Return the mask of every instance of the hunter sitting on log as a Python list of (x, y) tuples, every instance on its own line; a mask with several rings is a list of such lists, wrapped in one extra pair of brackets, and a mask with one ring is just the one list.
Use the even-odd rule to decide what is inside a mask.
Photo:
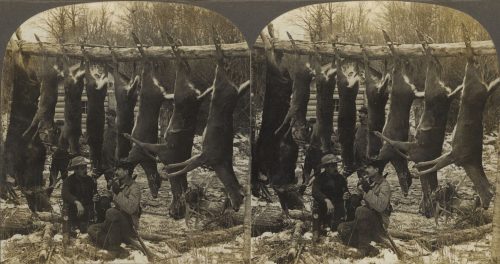
[(139, 219), (141, 211), (140, 205), (141, 191), (139, 186), (132, 177), (130, 171), (134, 168), (131, 163), (124, 161), (120, 161), (115, 172), (115, 180), (111, 185), (111, 191), (107, 190), (107, 195), (112, 198), (112, 202), (114, 206), (106, 211), (104, 222), (93, 225), (89, 227), (89, 236), (94, 243), (98, 246), (109, 250), (121, 257), (128, 254), (119, 246), (122, 243), (137, 245), (135, 238), (137, 238), (137, 228), (139, 223)]
[(389, 219), (392, 209), (390, 202), (391, 194), (391, 190), (390, 185), (378, 169), (378, 161), (371, 161), (367, 162), (366, 173), (366, 178), (360, 181), (358, 185), (358, 192), (363, 198), (362, 205), (357, 208), (355, 214), (355, 218), (353, 221), (341, 223), (338, 227), (338, 232), (340, 237), (345, 244), (356, 247), (363, 256), (375, 256), (379, 254), (378, 249), (369, 244), (372, 241), (381, 242), (382, 236), (386, 235), (386, 229), (389, 223)]
[(97, 189), (96, 182), (91, 177), (87, 175), (87, 166), (89, 162), (83, 156), (77, 156), (72, 159), (68, 167), (68, 170), (74, 170), (74, 174), (67, 177), (62, 186), (62, 196), (65, 214), (65, 228), (64, 232), (72, 236), (76, 235), (76, 229), (79, 229), (81, 233), (86, 233), (90, 221), (94, 216), (94, 201), (96, 197), (95, 193)]
[(337, 168), (337, 164), (339, 160), (334, 154), (327, 154), (322, 157), (320, 166), (326, 169), (318, 174), (313, 181), (312, 190), (312, 195), (314, 199), (313, 204), (313, 239), (316, 243), (324, 232), (324, 228), (329, 227), (333, 230), (336, 230), (338, 225), (341, 223), (345, 215), (344, 198), (347, 198), (348, 190), (346, 179), (340, 174)]

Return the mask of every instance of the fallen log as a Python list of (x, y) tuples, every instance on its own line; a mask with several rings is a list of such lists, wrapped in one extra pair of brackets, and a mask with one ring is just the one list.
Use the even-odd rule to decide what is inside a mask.
[(492, 232), (492, 224), (483, 225), (483, 226), (467, 229), (459, 230), (455, 232), (440, 232), (439, 234), (428, 237), (428, 236), (416, 239), (419, 244), (426, 247), (430, 250), (435, 250), (445, 246), (457, 244), (479, 239), (483, 237), (487, 233)]
[(22, 234), (27, 234), (32, 232), (47, 223), (55, 223), (62, 222), (62, 216), (48, 212), (38, 212), (35, 214), (28, 208), (6, 208), (0, 211), (0, 239), (3, 239), (17, 233)]
[(290, 249), (288, 250), (286, 258), (290, 261), (295, 261), (300, 251), (299, 246), (302, 235), (303, 227), (303, 222), (299, 221), (295, 223), (294, 231), (291, 238), (292, 242), (291, 243)]
[(235, 237), (243, 233), (244, 229), (242, 225), (238, 225), (227, 229), (218, 230), (209, 232), (203, 232), (199, 234), (188, 235), (184, 238), (172, 238), (165, 241), (168, 245), (176, 250), (181, 253), (183, 253), (195, 248), (205, 247), (214, 244), (228, 241), (232, 241)]
[(55, 230), (53, 224), (47, 224), (44, 228), (42, 239), (42, 249), (39, 254), (39, 260), (42, 262), (47, 261), (47, 264), (52, 251), (52, 237)]
[(26, 234), (36, 230), (32, 220), (32, 213), (30, 209), (26, 208), (7, 208), (0, 211), (0, 239), (5, 239), (17, 233), (22, 234)]

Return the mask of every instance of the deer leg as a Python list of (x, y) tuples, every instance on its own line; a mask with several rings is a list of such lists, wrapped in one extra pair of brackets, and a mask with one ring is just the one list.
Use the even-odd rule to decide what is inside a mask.
[(392, 157), (391, 151), (388, 151), (389, 149), (383, 147), (376, 158), (376, 159), (381, 161), (378, 168), (381, 174), (382, 173), (383, 173), (385, 167)]
[(33, 133), (33, 131), (38, 125), (40, 121), (38, 117), (36, 116), (35, 116), (32, 122), (28, 128), (23, 132), (22, 137), (25, 138)]
[(146, 174), (151, 194), (153, 198), (157, 198), (159, 187), (160, 189), (161, 181), (160, 176), (157, 169), (157, 165), (156, 162), (150, 161), (143, 161), (140, 163)]
[(130, 134), (124, 133), (123, 132), (123, 137), (130, 140), (131, 141), (135, 144), (137, 145), (151, 157), (153, 155), (151, 154), (157, 155), (163, 149), (165, 144), (155, 144), (142, 142), (137, 139), (132, 137)]
[(474, 163), (476, 164), (464, 164), (463, 167), (466, 172), (467, 176), (470, 178), (473, 183), (476, 190), (480, 196), (482, 205), (484, 208), (488, 208), (490, 203), (493, 196), (491, 189), (491, 185), (486, 176), (484, 172), (483, 166), (479, 163), (480, 164)]
[(169, 170), (172, 169), (179, 168), (184, 166), (184, 168), (180, 170), (173, 173), (170, 173), (163, 177), (162, 178), (163, 180), (167, 180), (171, 177), (175, 177), (189, 172), (199, 167), (205, 163), (205, 161), (202, 154), (198, 154), (183, 162), (174, 164), (167, 165), (165, 168)]
[(169, 170), (172, 169), (183, 167), (185, 167), (187, 166), (195, 160), (199, 158), (202, 155), (200, 154), (196, 155), (195, 155), (183, 162), (175, 163), (166, 165), (165, 168)]
[(403, 151), (407, 153), (410, 149), (413, 143), (409, 142), (407, 142), (392, 140), (382, 134), (381, 132), (377, 131), (373, 131), (373, 134), (380, 138), (381, 139), (386, 142), (395, 149), (396, 152), (402, 157), (408, 160), (409, 160), (409, 156), (403, 153)]
[(422, 197), (420, 205), (420, 210), (426, 217), (430, 218), (433, 214), (431, 195), (432, 192), (436, 189), (438, 185), (437, 178), (437, 172), (431, 172), (431, 173), (423, 175), (420, 178), (421, 185), (422, 191)]
[(288, 132), (293, 125), (291, 121), (291, 116), (287, 115), (280, 126), (275, 130), (274, 134), (277, 135), (288, 123), (290, 127), (286, 130), (288, 130)]
[(452, 152), (450, 152), (441, 156), (434, 160), (424, 162), (420, 162), (416, 164), (415, 165), (416, 169), (421, 168), (425, 166), (434, 166), (426, 170), (420, 171), (419, 171), (415, 174), (418, 176), (422, 176), (422, 175), (437, 171), (453, 163), (454, 159), (451, 153)]
[(234, 211), (238, 211), (240, 207), (243, 202), (244, 194), (242, 188), (237, 179), (232, 166), (232, 161), (230, 160), (214, 166), (215, 173), (219, 179), (223, 184), (226, 191), (228, 193), (231, 204)]
[(393, 160), (392, 158), (391, 163), (394, 167), (396, 171), (401, 188), (404, 196), (406, 197), (408, 194), (409, 189), (412, 183), (412, 179), (411, 174), (408, 168), (408, 164), (406, 160), (399, 157), (394, 159)]

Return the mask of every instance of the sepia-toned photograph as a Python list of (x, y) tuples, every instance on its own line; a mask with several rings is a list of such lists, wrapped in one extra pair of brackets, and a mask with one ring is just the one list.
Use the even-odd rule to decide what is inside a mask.
[(0, 2), (2, 64), (0, 90), (0, 264), (35, 263), (173, 263), (246, 263), (285, 264), (347, 263), (434, 264), (497, 263), (500, 258), (500, 209), (500, 201), (495, 194), (500, 187), (500, 74), (495, 44), (500, 38), (492, 23), (500, 4), (486, 0), (472, 0), (466, 3), (432, 0), (425, 3), (397, 1), (320, 1), (304, 0), (256, 1), (241, 0), (181, 1), (106, 1), (85, 3), (26, 0), (17, 2)]
[(465, 14), (448, 8), (427, 4), (392, 2), (353, 2), (311, 5), (290, 11), (273, 20), (261, 33), (252, 56), (252, 129), (252, 251), (255, 263), (487, 263), (491, 260), (490, 245), (492, 238), (493, 195), (498, 163), (497, 153), (500, 80), (495, 48), (488, 34), (477, 21)]
[(11, 37), (4, 60), (1, 100), (2, 133), (1, 202), (1, 263), (240, 263), (249, 258), (251, 241), (244, 239), (245, 212), (251, 208), (244, 205), (246, 188), (249, 177), (250, 136), (250, 53), (242, 34), (230, 21), (215, 12), (190, 5), (146, 2), (110, 2), (62, 6), (42, 12), (23, 23)]

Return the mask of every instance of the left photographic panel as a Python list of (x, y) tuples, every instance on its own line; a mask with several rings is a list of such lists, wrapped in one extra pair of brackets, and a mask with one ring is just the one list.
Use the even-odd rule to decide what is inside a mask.
[(250, 242), (244, 230), (245, 216), (250, 214), (249, 192), (250, 120), (250, 68), (249, 49), (240, 31), (224, 17), (207, 9), (181, 4), (130, 1), (61, 6), (38, 14), (19, 26), (8, 43), (2, 71), (0, 110), (1, 114), (0, 215), (1, 263), (107, 263), (232, 263), (247, 262), (250, 255)]

